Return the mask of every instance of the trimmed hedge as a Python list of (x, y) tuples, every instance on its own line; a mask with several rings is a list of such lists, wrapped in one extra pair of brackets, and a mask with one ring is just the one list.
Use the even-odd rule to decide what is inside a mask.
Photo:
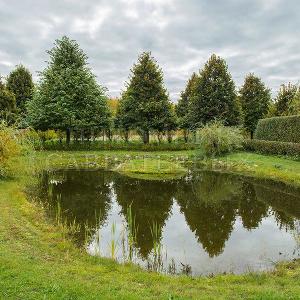
[[(107, 150), (140, 151), (170, 151), (193, 150), (196, 148), (196, 144), (186, 143), (175, 143), (177, 142), (169, 143), (153, 143), (145, 144), (138, 142), (127, 142), (129, 143), (121, 142), (104, 142), (100, 141), (80, 142), (72, 142), (68, 145), (64, 142), (60, 143), (59, 141), (46, 141), (42, 146), (41, 150), (60, 151), (85, 151), (92, 150), (90, 151)], [(36, 150), (40, 150), (39, 148)]]
[(296, 115), (294, 116), (289, 116), (275, 117), (264, 119), (259, 120), (255, 133), (254, 138), (258, 140), (271, 141), (287, 142), (294, 143), (300, 143), (300, 115)]
[(300, 157), (300, 143), (281, 142), (275, 141), (267, 141), (254, 139), (252, 140), (245, 140), (244, 143), (244, 149), (250, 151), (259, 152), (257, 153), (267, 154), (284, 155), (296, 157)]

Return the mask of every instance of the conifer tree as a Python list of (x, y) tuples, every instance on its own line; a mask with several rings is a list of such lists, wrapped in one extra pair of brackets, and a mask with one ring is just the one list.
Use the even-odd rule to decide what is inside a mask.
[(289, 115), (288, 111), (291, 104), (297, 92), (297, 86), (290, 83), (286, 84), (288, 85), (282, 84), (275, 100), (275, 112), (276, 116), (280, 116)]
[(271, 102), (271, 96), (270, 91), (265, 85), (260, 78), (251, 73), (245, 77), (245, 81), (239, 92), (240, 96), (240, 100), (243, 113), (243, 124), (245, 129), (251, 134), (251, 138), (253, 138), (253, 134), (257, 125), (259, 119), (265, 117), (268, 112), (269, 106)]
[(70, 39), (64, 36), (62, 39), (56, 41), (54, 46), (48, 53), (50, 57), (47, 67), (40, 74), (40, 79), (38, 87), (32, 101), (28, 102), (28, 119), (30, 124), (34, 127), (40, 129), (57, 129), (66, 130), (67, 142), (70, 143), (70, 135), (71, 129), (103, 129), (109, 126), (109, 111), (107, 103), (107, 98), (105, 94), (105, 89), (97, 84), (96, 79), (88, 65), (87, 60), (87, 56), (80, 48), (76, 41)]
[(25, 113), (25, 109), (26, 103), (32, 99), (34, 86), (31, 73), (22, 65), (18, 65), (9, 75), (7, 81), (7, 89), (11, 91), (15, 96), (17, 109), (22, 113)]
[(227, 125), (237, 125), (239, 121), (239, 111), (237, 102), (237, 98), (235, 90), (235, 85), (230, 73), (228, 72), (228, 68), (225, 60), (220, 57), (213, 54), (205, 65), (203, 69), (200, 73), (200, 75), (195, 86), (195, 94), (192, 98), (190, 109), (190, 119), (193, 127), (196, 128), (213, 120), (222, 120)]
[(150, 52), (144, 52), (139, 56), (138, 61), (133, 67), (127, 84), (127, 88), (123, 95), (125, 102), (126, 110), (132, 122), (131, 126), (139, 131), (143, 137), (144, 143), (149, 143), (149, 137), (150, 131), (157, 131), (162, 132), (167, 130), (171, 114), (171, 106), (166, 89), (164, 86), (163, 77), (163, 73), (157, 63), (152, 56)]
[(183, 129), (184, 137), (186, 143), (188, 140), (189, 132), (191, 128), (190, 120), (189, 115), (189, 109), (192, 97), (194, 96), (195, 92), (195, 88), (196, 82), (199, 78), (197, 74), (193, 73), (191, 77), (188, 81), (184, 91), (181, 92), (181, 96), (176, 107), (176, 113), (178, 117), (178, 122), (179, 128)]

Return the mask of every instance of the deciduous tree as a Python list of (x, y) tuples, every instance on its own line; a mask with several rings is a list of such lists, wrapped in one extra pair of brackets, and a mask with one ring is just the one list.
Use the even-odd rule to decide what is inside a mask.
[(16, 104), (17, 108), (20, 112), (24, 114), (25, 112), (26, 103), (32, 99), (34, 86), (32, 78), (32, 74), (22, 65), (18, 65), (9, 75), (7, 81), (7, 89), (11, 91), (15, 96), (16, 100)]
[(300, 90), (298, 87), (298, 90), (290, 104), (288, 108), (288, 115), (296, 115), (300, 114)]
[(157, 131), (162, 132), (167, 129), (168, 123), (170, 119), (171, 110), (171, 106), (166, 88), (164, 86), (163, 77), (163, 73), (154, 58), (152, 57), (150, 52), (144, 52), (139, 56), (138, 61), (133, 67), (127, 85), (126, 90), (123, 95), (125, 103), (126, 109), (132, 122), (132, 126), (142, 133), (144, 143), (149, 143), (149, 135), (150, 131)]
[(15, 121), (16, 105), (16, 100), (14, 94), (9, 91), (1, 80), (1, 75), (0, 77), (0, 119), (5, 121), (9, 124), (13, 123)]
[(230, 73), (228, 72), (228, 68), (225, 60), (220, 57), (213, 54), (205, 65), (203, 69), (200, 73), (199, 79), (196, 81), (195, 90), (195, 94), (192, 98), (190, 109), (190, 119), (194, 128), (196, 128), (213, 120), (217, 119), (223, 121), (225, 125), (237, 125), (239, 121), (239, 111), (237, 103), (237, 98), (235, 90), (235, 85)]
[(265, 117), (268, 112), (269, 106), (271, 102), (271, 96), (270, 91), (265, 85), (260, 78), (251, 73), (246, 76), (244, 83), (239, 92), (239, 96), (243, 113), (243, 120), (244, 128), (251, 134), (251, 138), (253, 138), (253, 134), (257, 125), (259, 119)]
[(196, 81), (200, 78), (199, 77), (196, 73), (193, 73), (191, 77), (188, 81), (184, 91), (181, 92), (181, 96), (176, 107), (176, 113), (178, 117), (178, 123), (179, 127), (183, 130), (185, 142), (189, 141), (188, 140), (189, 132), (191, 128), (190, 120), (189, 115), (189, 109), (192, 97), (194, 96), (195, 92)]
[(297, 90), (297, 86), (290, 83), (286, 84), (288, 85), (282, 84), (275, 100), (275, 112), (277, 116), (289, 115), (288, 114), (288, 110), (296, 94)]
[(48, 53), (50, 57), (47, 67), (40, 74), (40, 80), (32, 101), (28, 102), (28, 119), (31, 125), (39, 129), (57, 129), (66, 130), (67, 144), (70, 140), (70, 131), (74, 128), (83, 130), (86, 129), (101, 128), (103, 129), (109, 127), (109, 110), (107, 104), (107, 99), (104, 88), (97, 84), (96, 79), (88, 65), (87, 60), (87, 56), (79, 46), (77, 42), (64, 36), (64, 37), (56, 41), (54, 46)]

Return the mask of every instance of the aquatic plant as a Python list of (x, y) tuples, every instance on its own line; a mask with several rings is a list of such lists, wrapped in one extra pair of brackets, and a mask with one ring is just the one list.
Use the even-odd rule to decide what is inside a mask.
[(117, 241), (115, 236), (116, 234), (116, 223), (114, 222), (112, 223), (111, 232), (111, 239), (109, 247), (110, 249), (110, 255), (113, 260), (117, 259), (116, 258)]
[(136, 219), (134, 215), (133, 217), (132, 210), (132, 204), (130, 204), (127, 209), (126, 211), (127, 227), (127, 232), (128, 252), (128, 258), (131, 263), (132, 261), (135, 248), (137, 234), (138, 230), (138, 226), (136, 224)]

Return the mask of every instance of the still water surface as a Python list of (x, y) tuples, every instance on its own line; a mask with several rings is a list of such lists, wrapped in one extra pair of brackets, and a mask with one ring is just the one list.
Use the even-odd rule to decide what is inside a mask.
[[(128, 260), (128, 223), (134, 224), (134, 254), (132, 260), (146, 268), (172, 273), (188, 272), (194, 275), (229, 272), (238, 273), (269, 269), (279, 260), (299, 258), (300, 216), (300, 192), (283, 186), (279, 188), (277, 184), (255, 181), (231, 175), (204, 171), (192, 173), (181, 179), (168, 181), (152, 181), (136, 179), (108, 171), (95, 170), (65, 169), (42, 173), (38, 184), (33, 191), (40, 200), (45, 203), (49, 213), (54, 217), (58, 206), (62, 219), (69, 223), (75, 220), (79, 227), (74, 237), (80, 246), (84, 245), (91, 255), (113, 256), (120, 261)], [(87, 228), (89, 228), (89, 235), (87, 239)]]

